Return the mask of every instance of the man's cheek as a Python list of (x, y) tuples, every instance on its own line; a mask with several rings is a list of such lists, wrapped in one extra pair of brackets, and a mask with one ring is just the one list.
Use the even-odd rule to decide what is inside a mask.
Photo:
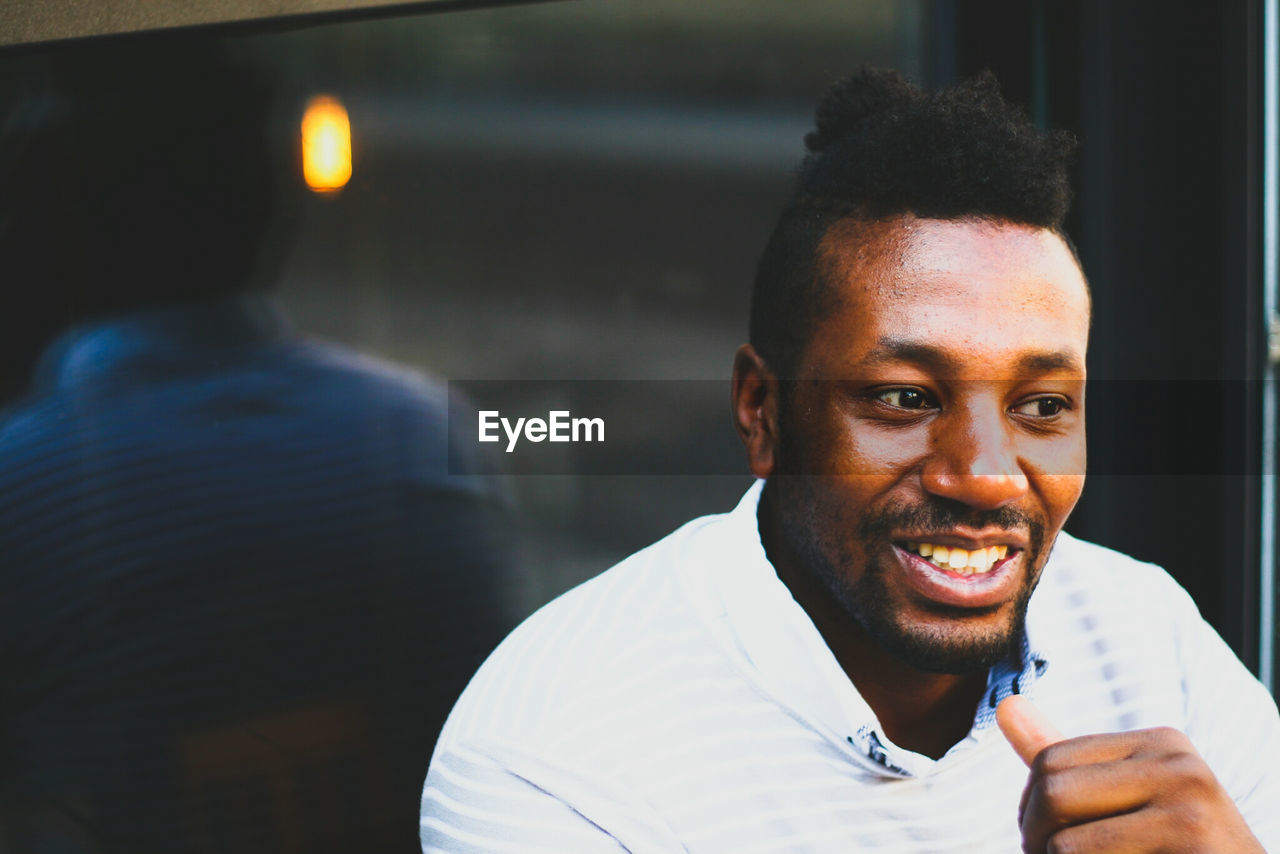
[(865, 489), (875, 492), (882, 491), (911, 472), (920, 469), (930, 453), (931, 443), (927, 430), (921, 428), (886, 431), (866, 431), (848, 444), (843, 453), (839, 474), (850, 477), (865, 478)]
[(1041, 489), (1046, 497), (1047, 510), (1050, 515), (1048, 522), (1055, 534), (1072, 512), (1083, 492), (1085, 481), (1085, 477), (1082, 471), (1077, 473), (1068, 473), (1044, 476), (1041, 480)]

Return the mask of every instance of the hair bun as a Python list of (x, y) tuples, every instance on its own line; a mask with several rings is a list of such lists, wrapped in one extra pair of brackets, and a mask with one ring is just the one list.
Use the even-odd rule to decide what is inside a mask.
[(863, 65), (855, 73), (834, 83), (827, 91), (817, 107), (815, 122), (816, 129), (805, 136), (804, 141), (807, 151), (814, 153), (822, 151), (849, 134), (869, 116), (890, 112), (919, 98), (922, 94), (896, 70), (873, 68)]

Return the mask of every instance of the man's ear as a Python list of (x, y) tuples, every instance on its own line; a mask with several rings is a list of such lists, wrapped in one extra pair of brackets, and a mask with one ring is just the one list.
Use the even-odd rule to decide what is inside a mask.
[(735, 425), (746, 450), (750, 469), (756, 477), (767, 478), (775, 472), (778, 437), (778, 408), (779, 382), (750, 344), (743, 344), (735, 354), (732, 383), (732, 406)]

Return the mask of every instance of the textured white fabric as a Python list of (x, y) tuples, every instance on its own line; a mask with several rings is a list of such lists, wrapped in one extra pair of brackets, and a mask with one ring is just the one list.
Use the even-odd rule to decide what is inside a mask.
[[(985, 699), (969, 735), (937, 762), (891, 744), (803, 610), (777, 578), (761, 547), (756, 520), (759, 482), (732, 513), (698, 519), (536, 612), (493, 653), (458, 702), (437, 744), (422, 799), (422, 843), (425, 852), (828, 852), (1020, 852), (1015, 813), (1027, 772), (992, 722)], [(1272, 699), (1200, 617), (1188, 595), (1159, 568), (1061, 534), (1029, 609), (1024, 666), (993, 672), (989, 687), (1000, 697), (1018, 684), (1067, 736), (1169, 725), (1188, 733), (1270, 852), (1280, 852), (1280, 719)]]

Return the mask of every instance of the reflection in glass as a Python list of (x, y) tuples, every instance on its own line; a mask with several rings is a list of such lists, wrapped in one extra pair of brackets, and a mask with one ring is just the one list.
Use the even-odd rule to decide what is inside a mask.
[(343, 188), (350, 179), (352, 171), (352, 152), (350, 123), (347, 111), (339, 100), (330, 96), (316, 96), (308, 102), (301, 121), (301, 140), (304, 178), (308, 187), (319, 192), (331, 192)]

